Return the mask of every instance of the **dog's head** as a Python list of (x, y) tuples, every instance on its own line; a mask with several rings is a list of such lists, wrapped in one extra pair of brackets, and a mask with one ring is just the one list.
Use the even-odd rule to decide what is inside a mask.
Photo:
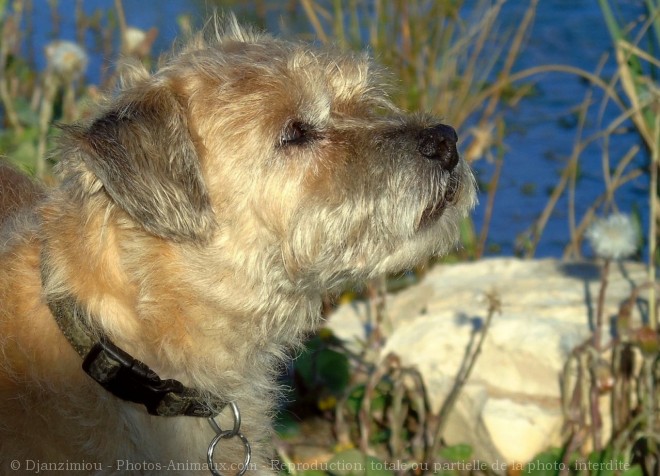
[(459, 222), (475, 204), (475, 183), (468, 165), (457, 154), (457, 132), (428, 115), (406, 115), (391, 104), (384, 91), (383, 75), (365, 56), (311, 48), (307, 45), (282, 41), (241, 29), (231, 18), (226, 27), (211, 40), (199, 37), (170, 57), (154, 75), (135, 69), (121, 91), (100, 116), (87, 125), (67, 128), (86, 175), (84, 190), (107, 197), (119, 213), (124, 226), (199, 250), (209, 261), (222, 254), (247, 268), (268, 266), (271, 274), (280, 274), (294, 284), (325, 289), (347, 278), (361, 278), (410, 266), (429, 255), (445, 252), (456, 242)]

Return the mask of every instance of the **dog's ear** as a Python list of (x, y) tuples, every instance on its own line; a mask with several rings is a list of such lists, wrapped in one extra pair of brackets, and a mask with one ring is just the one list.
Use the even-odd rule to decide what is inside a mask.
[(163, 238), (175, 241), (203, 241), (209, 238), (215, 222), (209, 197), (202, 175), (198, 154), (189, 130), (186, 115), (181, 104), (167, 86), (148, 86), (125, 94), (116, 105), (92, 122), (89, 127), (77, 130), (83, 161), (89, 170), (98, 178), (113, 201), (148, 231)]

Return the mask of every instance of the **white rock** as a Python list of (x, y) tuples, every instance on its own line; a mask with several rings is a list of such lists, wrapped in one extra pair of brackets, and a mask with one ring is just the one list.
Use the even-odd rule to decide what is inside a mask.
[[(557, 409), (549, 409), (530, 403), (521, 403), (507, 399), (489, 398), (482, 410), (481, 418), (486, 431), (499, 455), (507, 459), (502, 462), (528, 462), (542, 449), (548, 446), (548, 436), (556, 434), (561, 430), (561, 412)], [(521, 435), (524, 439), (524, 444), (521, 444)]]
[[(600, 269), (592, 263), (564, 263), (554, 260), (525, 261), (511, 258), (500, 258), (460, 264), (434, 267), (419, 284), (386, 298), (386, 321), (382, 327), (387, 339), (381, 353), (383, 357), (392, 351), (398, 354), (404, 364), (416, 367), (424, 377), (433, 411), (437, 412), (451, 389), (475, 326), (483, 322), (487, 312), (486, 293), (496, 293), (502, 304), (501, 313), (494, 317), (479, 358), (454, 410), (449, 416), (444, 437), (449, 444), (468, 443), (473, 447), (476, 457), (493, 462), (524, 463), (543, 450), (561, 443), (562, 418), (559, 381), (563, 366), (571, 350), (589, 336), (596, 310), (600, 281)], [(604, 314), (608, 323), (635, 285), (645, 281), (644, 268), (640, 263), (627, 263), (611, 265)], [(355, 344), (366, 339), (365, 330), (373, 326), (368, 305), (359, 302), (341, 306), (329, 319), (329, 326), (337, 336)]]

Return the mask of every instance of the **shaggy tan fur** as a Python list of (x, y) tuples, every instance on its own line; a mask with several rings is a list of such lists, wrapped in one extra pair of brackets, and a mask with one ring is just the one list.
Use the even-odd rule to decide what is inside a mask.
[[(135, 65), (125, 76), (120, 92), (88, 123), (65, 127), (60, 147), (54, 153), (62, 183), (42, 198), (38, 189), (12, 169), (0, 166), (0, 326), (0, 473), (7, 474), (13, 459), (21, 464), (87, 463), (100, 473), (164, 473), (156, 465), (205, 463), (205, 452), (214, 433), (204, 419), (191, 417), (157, 417), (148, 415), (143, 407), (117, 399), (81, 371), (81, 359), (63, 335), (45, 303), (49, 298), (71, 294), (88, 313), (89, 325), (106, 333), (115, 343), (161, 375), (236, 402), (242, 411), (242, 430), (253, 446), (253, 461), (260, 471), (270, 471), (271, 415), (276, 395), (274, 378), (288, 352), (319, 324), (321, 296), (347, 283), (406, 268), (452, 247), (457, 236), (459, 222), (475, 204), (475, 182), (467, 164), (457, 158), (454, 130), (425, 115), (407, 115), (395, 109), (384, 93), (383, 76), (365, 56), (311, 48), (242, 29), (231, 19), (211, 35), (200, 36), (165, 60), (154, 75)], [(216, 455), (225, 475), (244, 458), (239, 442), (222, 442)]]

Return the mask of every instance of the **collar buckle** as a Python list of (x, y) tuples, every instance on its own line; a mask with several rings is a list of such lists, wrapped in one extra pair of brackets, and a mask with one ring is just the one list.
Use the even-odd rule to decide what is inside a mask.
[(149, 414), (160, 416), (174, 416), (183, 415), (209, 418), (217, 415), (222, 408), (214, 408), (210, 405), (201, 403), (200, 395), (196, 392), (183, 386), (181, 382), (171, 379), (162, 379), (144, 363), (134, 358), (108, 340), (104, 339), (94, 344), (85, 357), (82, 367), (85, 372), (108, 391), (119, 398), (128, 401), (144, 405)]

